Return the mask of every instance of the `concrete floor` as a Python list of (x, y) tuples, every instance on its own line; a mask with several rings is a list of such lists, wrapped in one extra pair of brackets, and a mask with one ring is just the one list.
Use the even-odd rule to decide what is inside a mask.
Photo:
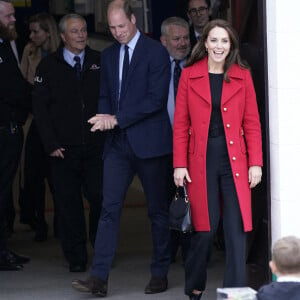
[[(31, 256), (31, 262), (21, 271), (0, 272), (0, 300), (39, 300), (43, 299), (48, 300), (61, 299), (66, 300), (93, 299), (92, 295), (79, 293), (71, 288), (71, 280), (75, 278), (85, 279), (89, 273), (69, 273), (67, 264), (63, 257), (58, 240), (53, 237), (51, 224), (53, 216), (50, 210), (46, 215), (50, 226), (49, 239), (41, 243), (33, 242), (34, 232), (30, 231), (27, 226), (18, 223), (18, 214), (15, 228), (15, 232), (10, 241), (9, 246), (13, 251)], [(183, 268), (180, 257), (170, 266), (169, 277), (169, 288), (166, 292), (154, 295), (146, 295), (142, 292), (150, 277), (149, 269), (151, 250), (151, 243), (150, 228), (145, 207), (143, 201), (133, 203), (129, 200), (123, 211), (119, 247), (110, 276), (108, 290), (108, 298), (114, 300), (126, 299), (169, 300), (189, 299), (183, 294), (184, 278)], [(221, 287), (222, 283), (224, 256), (224, 252), (214, 251), (209, 265), (207, 290), (201, 299), (208, 300), (216, 299), (216, 288)], [(129, 198), (139, 196), (141, 192), (132, 189)], [(89, 247), (90, 262), (94, 251)]]

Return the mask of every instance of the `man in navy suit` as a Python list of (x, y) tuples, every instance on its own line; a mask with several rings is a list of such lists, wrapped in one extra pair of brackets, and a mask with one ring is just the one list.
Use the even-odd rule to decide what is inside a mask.
[(167, 105), (170, 76), (170, 60), (168, 52), (160, 43), (145, 36), (137, 29), (135, 16), (127, 0), (114, 0), (109, 3), (107, 14), (108, 24), (111, 32), (117, 42), (103, 52), (101, 68), (101, 89), (99, 101), (99, 113), (88, 121), (93, 125), (92, 130), (108, 131), (104, 153), (103, 207), (98, 227), (93, 264), (90, 277), (86, 280), (72, 280), (72, 286), (79, 291), (91, 292), (94, 296), (105, 297), (107, 293), (107, 284), (109, 273), (117, 246), (120, 217), (123, 203), (127, 190), (135, 175), (139, 175), (146, 197), (149, 217), (151, 222), (153, 249), (151, 265), (151, 279), (145, 290), (146, 294), (158, 293), (166, 290), (168, 285), (167, 274), (170, 261), (168, 218), (168, 192), (167, 183), (168, 161), (172, 151), (172, 131), (167, 110)]

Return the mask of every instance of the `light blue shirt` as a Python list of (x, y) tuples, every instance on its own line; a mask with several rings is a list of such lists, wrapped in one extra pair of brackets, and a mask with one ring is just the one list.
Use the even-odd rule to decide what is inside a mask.
[(63, 55), (64, 59), (70, 66), (74, 67), (75, 63), (76, 63), (74, 59), (75, 56), (79, 56), (80, 58), (81, 67), (82, 67), (84, 59), (85, 53), (84, 49), (80, 54), (76, 55), (68, 50), (69, 49), (64, 48), (63, 51)]
[[(123, 65), (125, 49), (125, 45), (121, 45), (120, 49), (119, 62), (119, 97), (120, 95), (121, 87), (122, 75)], [(140, 31), (139, 33), (138, 29), (134, 37), (129, 41), (127, 45), (128, 47), (129, 59), (129, 63), (130, 63), (135, 47), (140, 36)]]
[[(175, 62), (173, 57), (170, 57), (171, 65), (171, 77), (169, 85), (169, 90), (167, 108), (171, 124), (173, 126), (174, 117), (175, 107), (175, 101), (174, 88), (173, 77), (175, 65)], [(181, 69), (183, 69), (183, 67), (185, 64), (186, 60), (185, 59), (181, 61), (180, 64)]]

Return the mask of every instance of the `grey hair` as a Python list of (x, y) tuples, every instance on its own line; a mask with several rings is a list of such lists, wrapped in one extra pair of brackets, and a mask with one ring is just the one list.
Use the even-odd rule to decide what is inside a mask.
[(65, 33), (66, 27), (66, 22), (70, 19), (79, 19), (85, 23), (85, 26), (86, 24), (87, 26), (86, 21), (81, 15), (73, 13), (69, 13), (71, 14), (67, 14), (62, 17), (59, 22), (59, 25), (58, 25), (60, 33)]
[(161, 35), (165, 36), (168, 35), (168, 29), (170, 25), (175, 25), (183, 27), (187, 29), (189, 29), (189, 25), (187, 21), (182, 18), (174, 16), (172, 17), (170, 17), (164, 20), (161, 25)]

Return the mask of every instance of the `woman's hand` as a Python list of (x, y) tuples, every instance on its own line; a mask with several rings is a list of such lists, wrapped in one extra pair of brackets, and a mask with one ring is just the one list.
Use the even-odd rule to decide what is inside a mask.
[(183, 186), (185, 181), (189, 182), (190, 184), (191, 180), (191, 179), (188, 172), (187, 168), (175, 168), (174, 171), (174, 182), (177, 187), (179, 186)]
[(248, 178), (250, 186), (250, 188), (254, 188), (257, 184), (261, 182), (262, 174), (262, 168), (259, 166), (251, 166), (248, 171)]

